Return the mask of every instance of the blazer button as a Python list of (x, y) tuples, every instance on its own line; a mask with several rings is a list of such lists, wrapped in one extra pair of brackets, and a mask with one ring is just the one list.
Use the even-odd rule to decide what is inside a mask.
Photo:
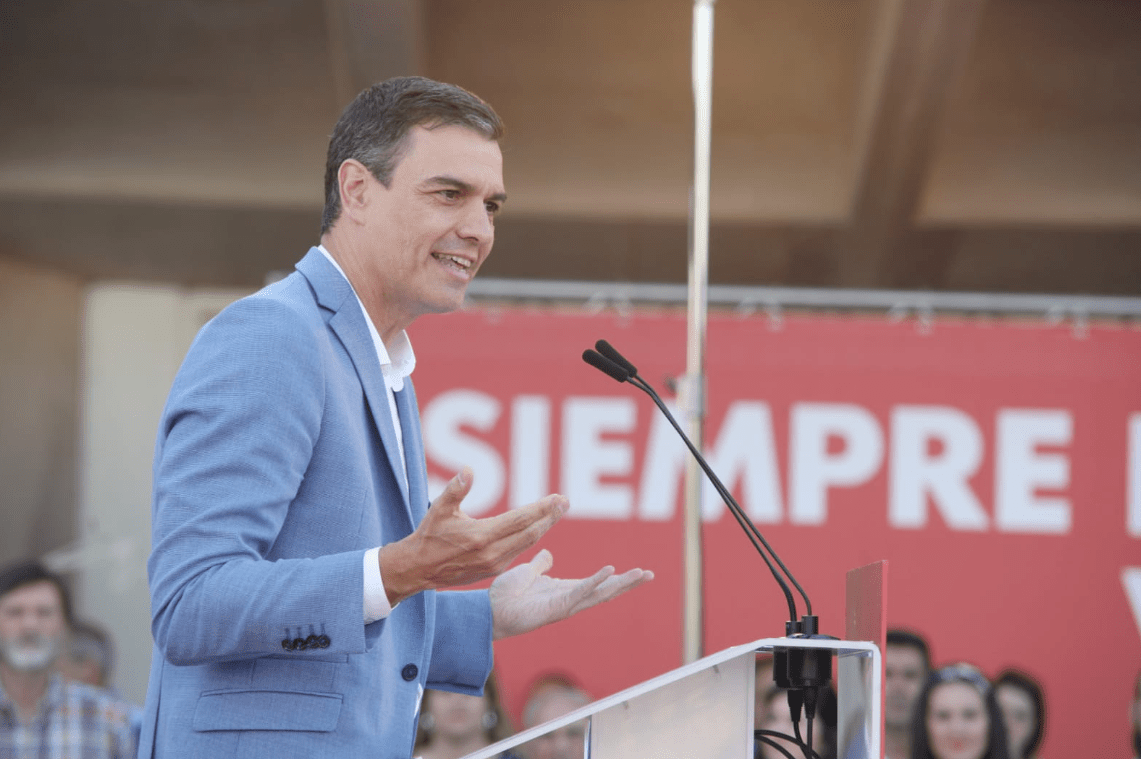
[(305, 640), (305, 649), (314, 649), (318, 647), (318, 637), (314, 634), (310, 634)]
[(413, 664), (408, 664), (403, 667), (401, 674), (404, 680), (410, 682), (416, 679), (418, 674), (418, 668)]
[(282, 648), (287, 651), (293, 650), (293, 644), (291, 639), (286, 638), (281, 641)]
[(292, 640), (293, 650), (305, 650), (306, 646), (306, 641), (302, 638), (298, 637)]
[(325, 634), (319, 635), (317, 640), (319, 648), (328, 648), (331, 643), (331, 638)]

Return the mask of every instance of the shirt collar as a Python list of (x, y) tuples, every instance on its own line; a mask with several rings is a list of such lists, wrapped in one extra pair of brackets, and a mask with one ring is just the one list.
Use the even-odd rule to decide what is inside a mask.
[(409, 339), (405, 330), (401, 330), (395, 337), (391, 346), (385, 346), (373, 322), (351, 282), (338, 263), (323, 245), (317, 245), (318, 249), (349, 284), (360, 307), (373, 342), (385, 381), (394, 392), (403, 390), (404, 380), (411, 374), (415, 367), (415, 356)]

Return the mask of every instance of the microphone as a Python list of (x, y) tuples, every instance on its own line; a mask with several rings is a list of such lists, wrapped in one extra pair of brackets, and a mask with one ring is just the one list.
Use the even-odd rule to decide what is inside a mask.
[(628, 371), (621, 366), (597, 352), (588, 349), (583, 352), (582, 356), (585, 362), (591, 365), (610, 376), (618, 382), (625, 382), (628, 378), (637, 373)]
[[(632, 384), (651, 398), (677, 432), (708, 478), (769, 569), (785, 596), (789, 611), (789, 620), (786, 624), (786, 637), (807, 638), (831, 638), (818, 634), (819, 618), (812, 614), (812, 604), (807, 594), (711, 468), (699, 450), (695, 447), (652, 386), (638, 375), (637, 368), (624, 357), (605, 340), (597, 340), (594, 350), (585, 350), (583, 360), (618, 381)], [(831, 651), (826, 649), (775, 649), (774, 654), (774, 680), (779, 687), (790, 689), (790, 700), (794, 689), (814, 689), (822, 687), (831, 680)], [(774, 565), (774, 561), (803, 598), (807, 609), (804, 617), (798, 621), (796, 604), (788, 584)], [(814, 691), (812, 697), (805, 699), (810, 710), (810, 725), (816, 700)]]
[(637, 377), (638, 373), (636, 368), (605, 340), (598, 340), (595, 347), (597, 351), (612, 362), (625, 370), (630, 377)]

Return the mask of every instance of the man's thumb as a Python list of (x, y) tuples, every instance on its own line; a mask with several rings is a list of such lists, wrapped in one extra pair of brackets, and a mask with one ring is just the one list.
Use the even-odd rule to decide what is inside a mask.
[(473, 477), (473, 473), (470, 467), (464, 465), (448, 483), (441, 497), (458, 505), (466, 496), (469, 492), (471, 487)]

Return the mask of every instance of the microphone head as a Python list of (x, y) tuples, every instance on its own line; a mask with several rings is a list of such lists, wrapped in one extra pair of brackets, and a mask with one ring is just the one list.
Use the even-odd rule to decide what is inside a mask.
[(586, 349), (582, 355), (584, 361), (610, 376), (618, 382), (623, 382), (627, 381), (630, 375), (624, 368), (594, 350)]
[(631, 377), (637, 376), (638, 370), (634, 366), (605, 340), (598, 340), (595, 346), (596, 350), (603, 356), (619, 366)]

